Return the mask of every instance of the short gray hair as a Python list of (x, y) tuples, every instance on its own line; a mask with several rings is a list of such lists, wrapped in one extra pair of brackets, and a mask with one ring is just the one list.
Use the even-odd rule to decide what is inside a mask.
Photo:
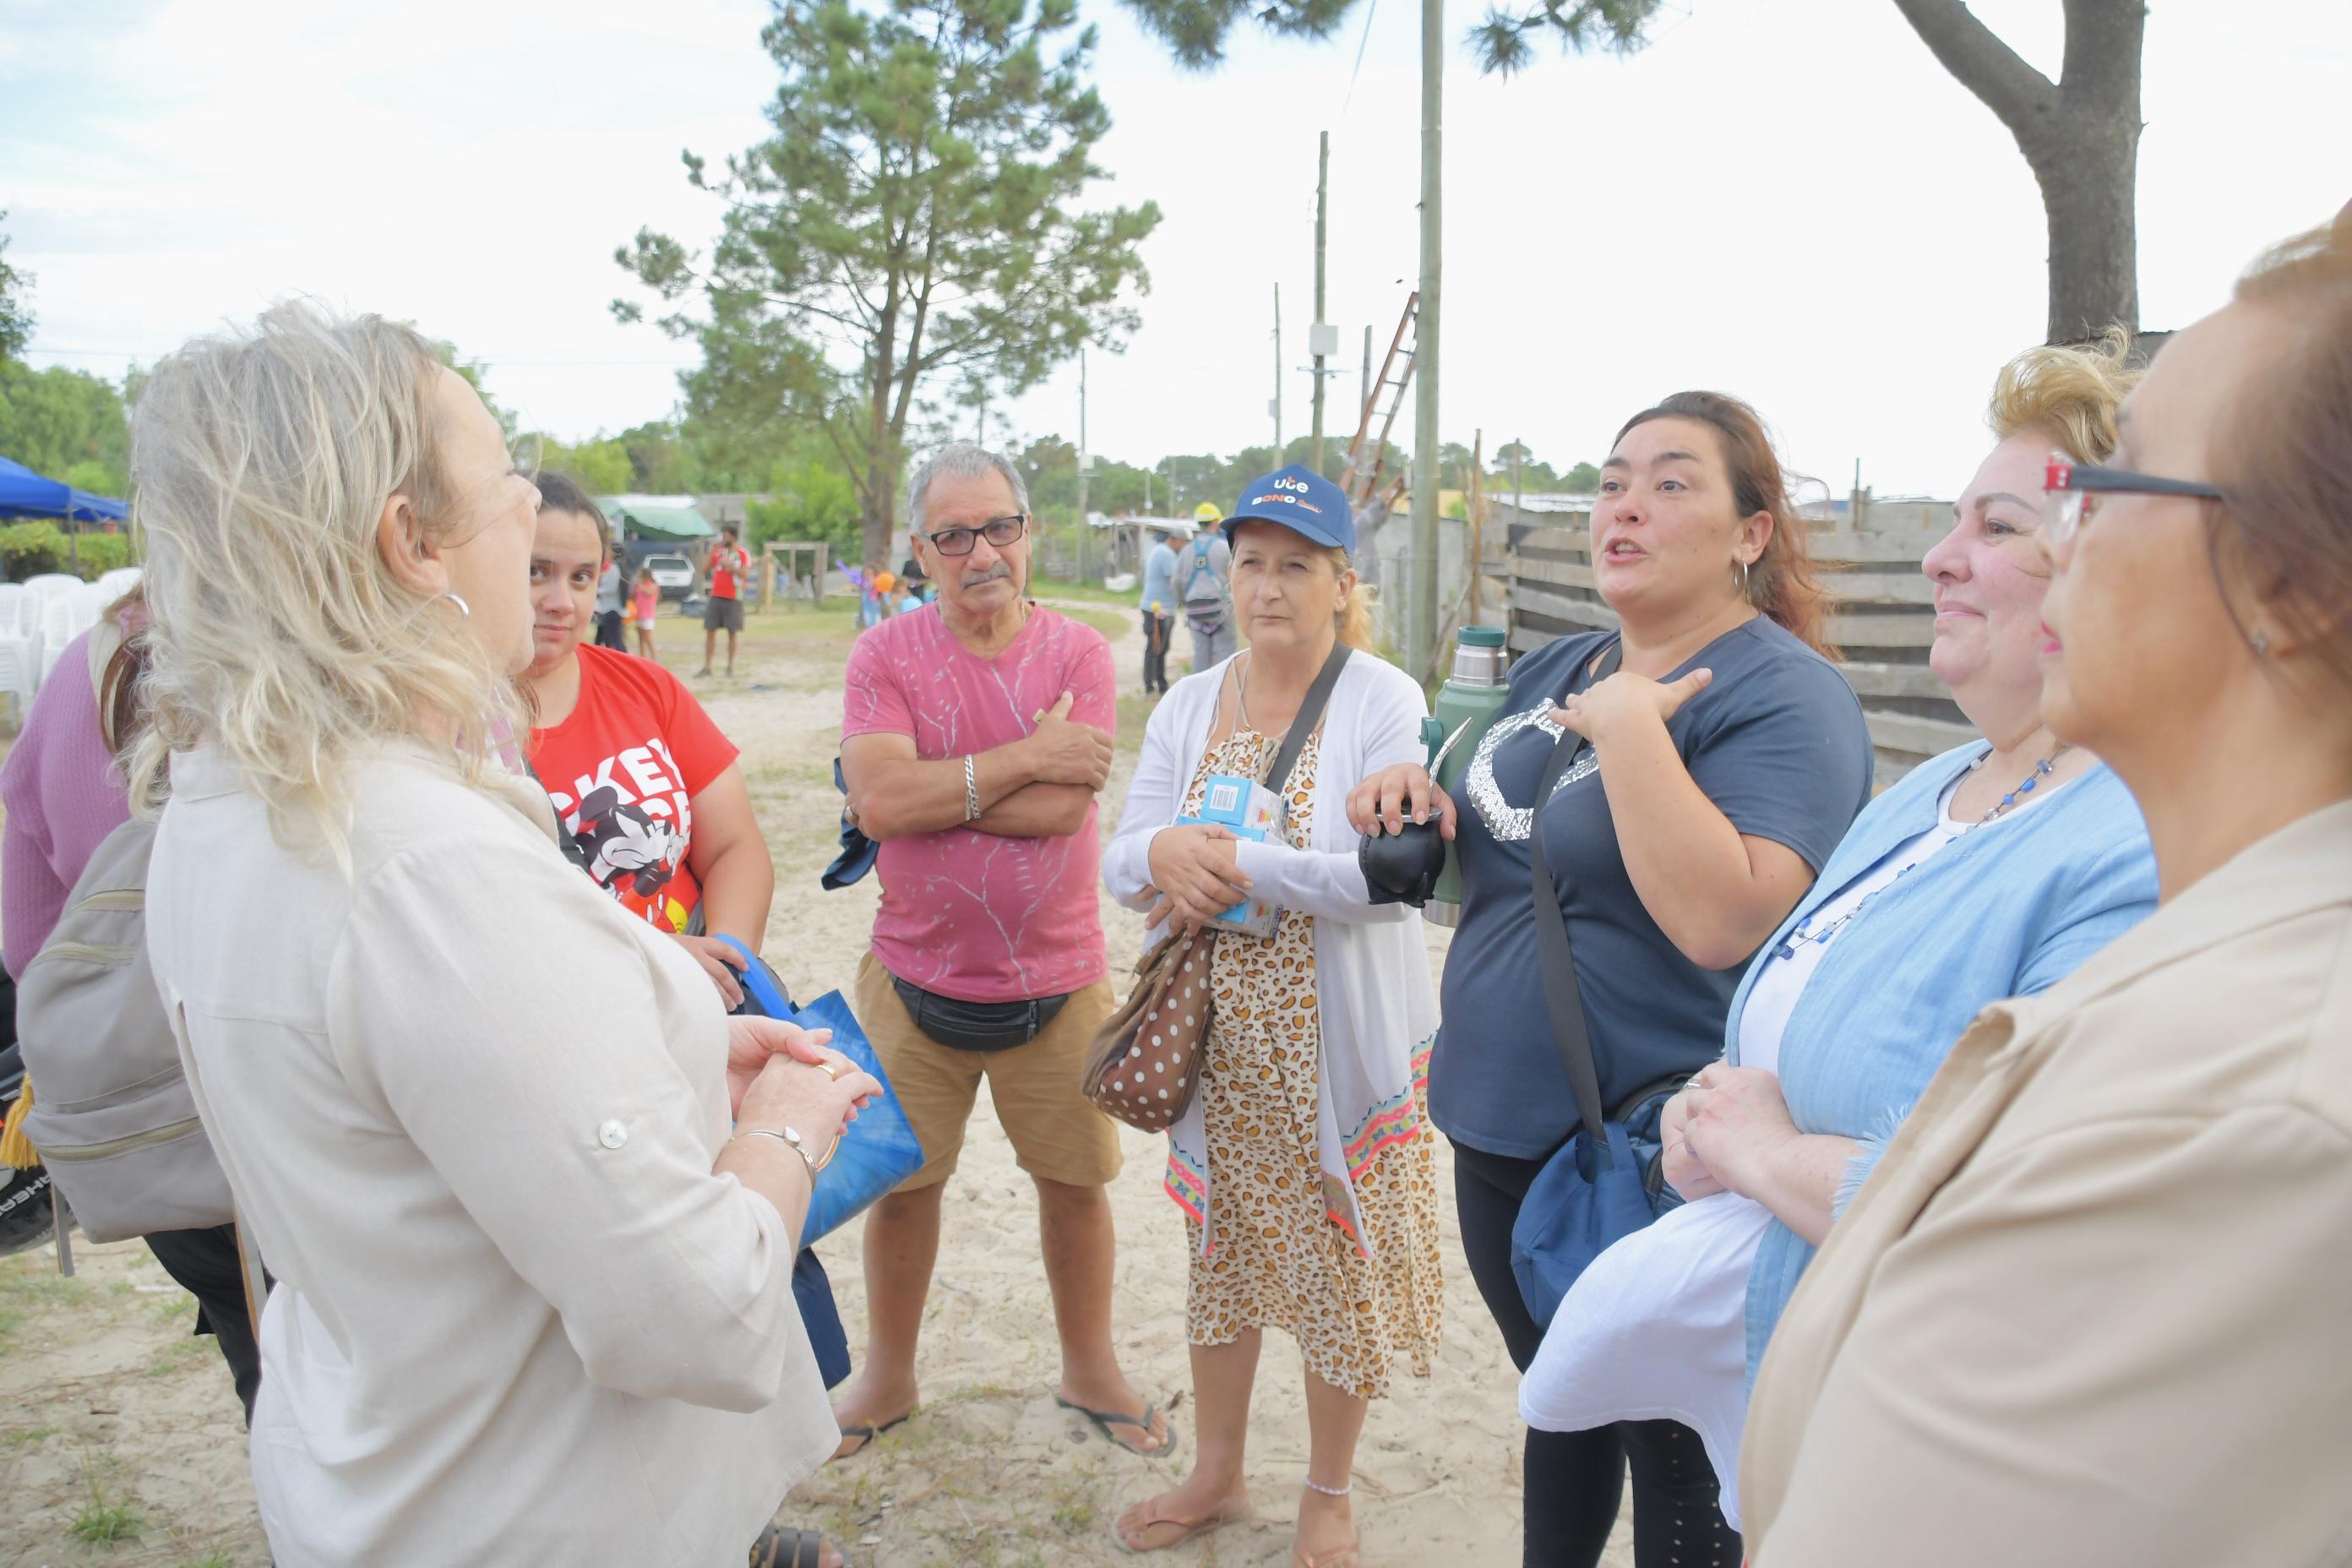
[(1025, 483), (1010, 459), (974, 442), (952, 442), (935, 450), (916, 468), (909, 480), (907, 505), (908, 527), (915, 533), (924, 533), (924, 507), (929, 487), (939, 479), (972, 479), (993, 472), (1003, 478), (1012, 493), (1016, 510), (1025, 514), (1030, 509)]

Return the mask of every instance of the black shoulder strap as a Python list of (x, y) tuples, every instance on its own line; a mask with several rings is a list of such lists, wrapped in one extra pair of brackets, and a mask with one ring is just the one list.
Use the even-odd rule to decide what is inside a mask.
[(1339, 678), (1353, 651), (1345, 642), (1339, 642), (1310, 686), (1265, 778), (1284, 804), (1284, 815), (1286, 819), (1289, 778), (1307, 741), (1318, 725)]
[[(1580, 1121), (1599, 1159), (1605, 1164), (1612, 1159), (1602, 1128), (1604, 1116), (1586, 1014), (1583, 1009), (1567, 929), (1545, 848), (1543, 816), (1559, 783), (1581, 746), (1582, 739), (1575, 731), (1563, 731), (1557, 741), (1531, 804), (1529, 849), (1539, 967), (1559, 1055), (1577, 1101)], [(1612, 640), (1601, 658), (1594, 683), (1615, 672), (1622, 661), (1622, 640)]]

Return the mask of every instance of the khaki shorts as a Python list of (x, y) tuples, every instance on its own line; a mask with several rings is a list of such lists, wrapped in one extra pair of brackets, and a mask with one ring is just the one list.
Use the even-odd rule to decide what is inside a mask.
[(1118, 1174), (1123, 1162), (1115, 1124), (1085, 1097), (1080, 1087), (1088, 1046), (1118, 1001), (1108, 979), (1075, 993), (1037, 1037), (1021, 1046), (995, 1052), (963, 1051), (942, 1045), (917, 1030), (887, 971), (869, 951), (860, 962), (854, 1009), (928, 1158), (926, 1164), (898, 1189), (909, 1192), (944, 1181), (955, 1168), (982, 1077), (986, 1077), (998, 1121), (1015, 1149), (1018, 1165), (1034, 1177), (1076, 1186), (1102, 1186)]

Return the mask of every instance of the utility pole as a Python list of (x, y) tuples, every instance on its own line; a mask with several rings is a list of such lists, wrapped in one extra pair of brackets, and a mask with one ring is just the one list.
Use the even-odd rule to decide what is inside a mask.
[(1278, 468), (1283, 465), (1282, 410), (1281, 403), (1282, 381), (1281, 315), (1278, 282), (1274, 285), (1274, 393), (1270, 405), (1274, 426), (1275, 464)]
[(1368, 323), (1364, 331), (1364, 339), (1360, 377), (1360, 397), (1359, 402), (1360, 418), (1362, 410), (1369, 405), (1371, 384), (1373, 342), (1373, 327)]
[(1079, 349), (1080, 378), (1080, 437), (1077, 448), (1076, 487), (1079, 582), (1087, 583), (1090, 527), (1087, 519), (1087, 482), (1090, 461), (1087, 447), (1087, 364), (1085, 348), (1082, 343)]
[(1406, 668), (1417, 683), (1427, 679), (1433, 667), (1437, 616), (1440, 343), (1442, 260), (1442, 86), (1445, 55), (1443, 0), (1422, 0), (1421, 204), (1420, 302), (1416, 335), (1416, 413), (1411, 519), (1412, 552), (1407, 618)]
[(1317, 201), (1314, 316), (1310, 331), (1314, 377), (1312, 403), (1312, 464), (1318, 475), (1327, 472), (1327, 451), (1325, 436), (1326, 372), (1325, 337), (1334, 335), (1326, 325), (1326, 294), (1329, 140), (1328, 130), (1320, 134)]

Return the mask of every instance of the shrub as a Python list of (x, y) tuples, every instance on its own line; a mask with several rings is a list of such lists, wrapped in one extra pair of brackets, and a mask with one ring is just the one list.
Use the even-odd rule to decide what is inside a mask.
[(81, 533), (73, 542), (68, 556), (68, 570), (73, 569), (73, 563), (78, 557), (79, 574), (85, 581), (94, 581), (105, 573), (131, 564), (131, 542), (128, 535), (118, 533)]
[(5, 567), (8, 580), (20, 582), (35, 574), (64, 571), (68, 547), (64, 534), (55, 524), (43, 521), (26, 521), (0, 527), (0, 567)]

